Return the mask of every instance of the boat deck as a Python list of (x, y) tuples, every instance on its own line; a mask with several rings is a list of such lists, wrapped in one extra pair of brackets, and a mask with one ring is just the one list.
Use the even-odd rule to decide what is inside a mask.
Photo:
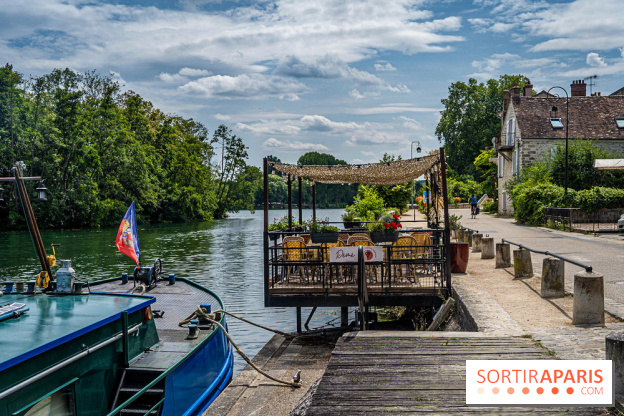
[(19, 303), (25, 304), (30, 310), (18, 318), (11, 318), (0, 322), (0, 330), (5, 335), (0, 340), (0, 371), (31, 358), (44, 351), (66, 342), (107, 323), (119, 319), (122, 311), (132, 312), (150, 304), (154, 300), (143, 297), (133, 296), (119, 296), (103, 294), (57, 295), (17, 293), (13, 294), (4, 294), (0, 299), (0, 305)]

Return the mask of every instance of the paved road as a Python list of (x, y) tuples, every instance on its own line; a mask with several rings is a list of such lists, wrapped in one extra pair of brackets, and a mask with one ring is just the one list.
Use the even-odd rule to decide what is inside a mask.
[[(537, 250), (552, 252), (592, 266), (595, 272), (604, 275), (605, 287), (605, 297), (624, 304), (624, 233), (612, 234), (600, 236), (586, 235), (518, 225), (513, 219), (497, 218), (482, 213), (475, 219), (471, 219), (469, 209), (450, 210), (451, 214), (462, 215), (460, 222), (463, 226), (473, 229), (495, 238), (495, 244), (504, 238)], [(566, 286), (572, 287), (574, 273), (584, 270), (566, 262)], [(536, 274), (541, 274), (543, 255), (532, 253), (533, 268)]]

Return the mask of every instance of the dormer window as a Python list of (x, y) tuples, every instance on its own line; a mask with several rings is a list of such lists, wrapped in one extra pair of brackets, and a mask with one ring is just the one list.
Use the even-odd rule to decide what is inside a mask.
[(563, 129), (564, 127), (561, 118), (550, 118), (550, 123), (552, 127), (554, 130)]
[(624, 117), (617, 117), (619, 118), (615, 118), (615, 121), (618, 129), (620, 130), (624, 129)]

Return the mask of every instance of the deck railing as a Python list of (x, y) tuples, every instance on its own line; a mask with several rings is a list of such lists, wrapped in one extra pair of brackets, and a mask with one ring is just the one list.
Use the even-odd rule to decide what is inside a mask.
[[(339, 246), (335, 243), (312, 243), (305, 232), (269, 232), (268, 237), (269, 293), (278, 294), (343, 294), (353, 292), (357, 287), (357, 278), (360, 266), (356, 263), (348, 261), (330, 261), (329, 254), (332, 246), (337, 253), (343, 246)], [(376, 253), (382, 254), (371, 261), (366, 261), (364, 273), (370, 292), (435, 293), (448, 287), (444, 272), (446, 256), (443, 243), (443, 229), (405, 230), (400, 236), (421, 236), (414, 239), (401, 239), (397, 242), (377, 243), (369, 247), (377, 247)], [(356, 234), (362, 233), (362, 230), (342, 230), (341, 235), (343, 241)], [(284, 238), (293, 236), (300, 237), (305, 243), (283, 244)]]

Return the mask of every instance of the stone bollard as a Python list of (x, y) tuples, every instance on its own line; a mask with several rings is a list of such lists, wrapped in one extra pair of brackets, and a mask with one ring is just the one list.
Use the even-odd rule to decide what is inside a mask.
[(457, 230), (457, 242), (463, 242), (464, 240), (464, 233), (465, 231), (461, 229)]
[(573, 312), (572, 325), (600, 325), (604, 326), (605, 321), (604, 316), (604, 286), (603, 275), (595, 273), (590, 273), (583, 271), (574, 274), (574, 289)]
[(492, 259), (495, 257), (494, 244), (494, 238), (492, 237), (482, 237), (481, 240), (481, 259)]
[(472, 252), (481, 252), (481, 246), (480, 248), (481, 241), (482, 236), (483, 238), (483, 234), (479, 233), (474, 233), (472, 237)]
[(514, 268), (514, 278), (518, 278), (533, 277), (533, 268), (531, 258), (531, 251), (523, 249), (513, 250)]
[(470, 243), (469, 244), (469, 247), (472, 247), (473, 241), (473, 237), (474, 231), (470, 230), (467, 230), (465, 236), (466, 234), (466, 242)]
[(550, 258), (546, 257), (543, 261), (541, 288), (541, 297), (544, 298), (563, 297), (565, 295), (564, 282), (564, 276), (565, 264), (563, 260), (555, 258)]
[(608, 334), (605, 338), (606, 346), (606, 360), (612, 360), (613, 367), (614, 369), (613, 378), (614, 396), (619, 396), (624, 395), (624, 331), (619, 331)]
[(506, 268), (511, 266), (511, 260), (510, 243), (496, 243), (496, 263), (495, 268)]

